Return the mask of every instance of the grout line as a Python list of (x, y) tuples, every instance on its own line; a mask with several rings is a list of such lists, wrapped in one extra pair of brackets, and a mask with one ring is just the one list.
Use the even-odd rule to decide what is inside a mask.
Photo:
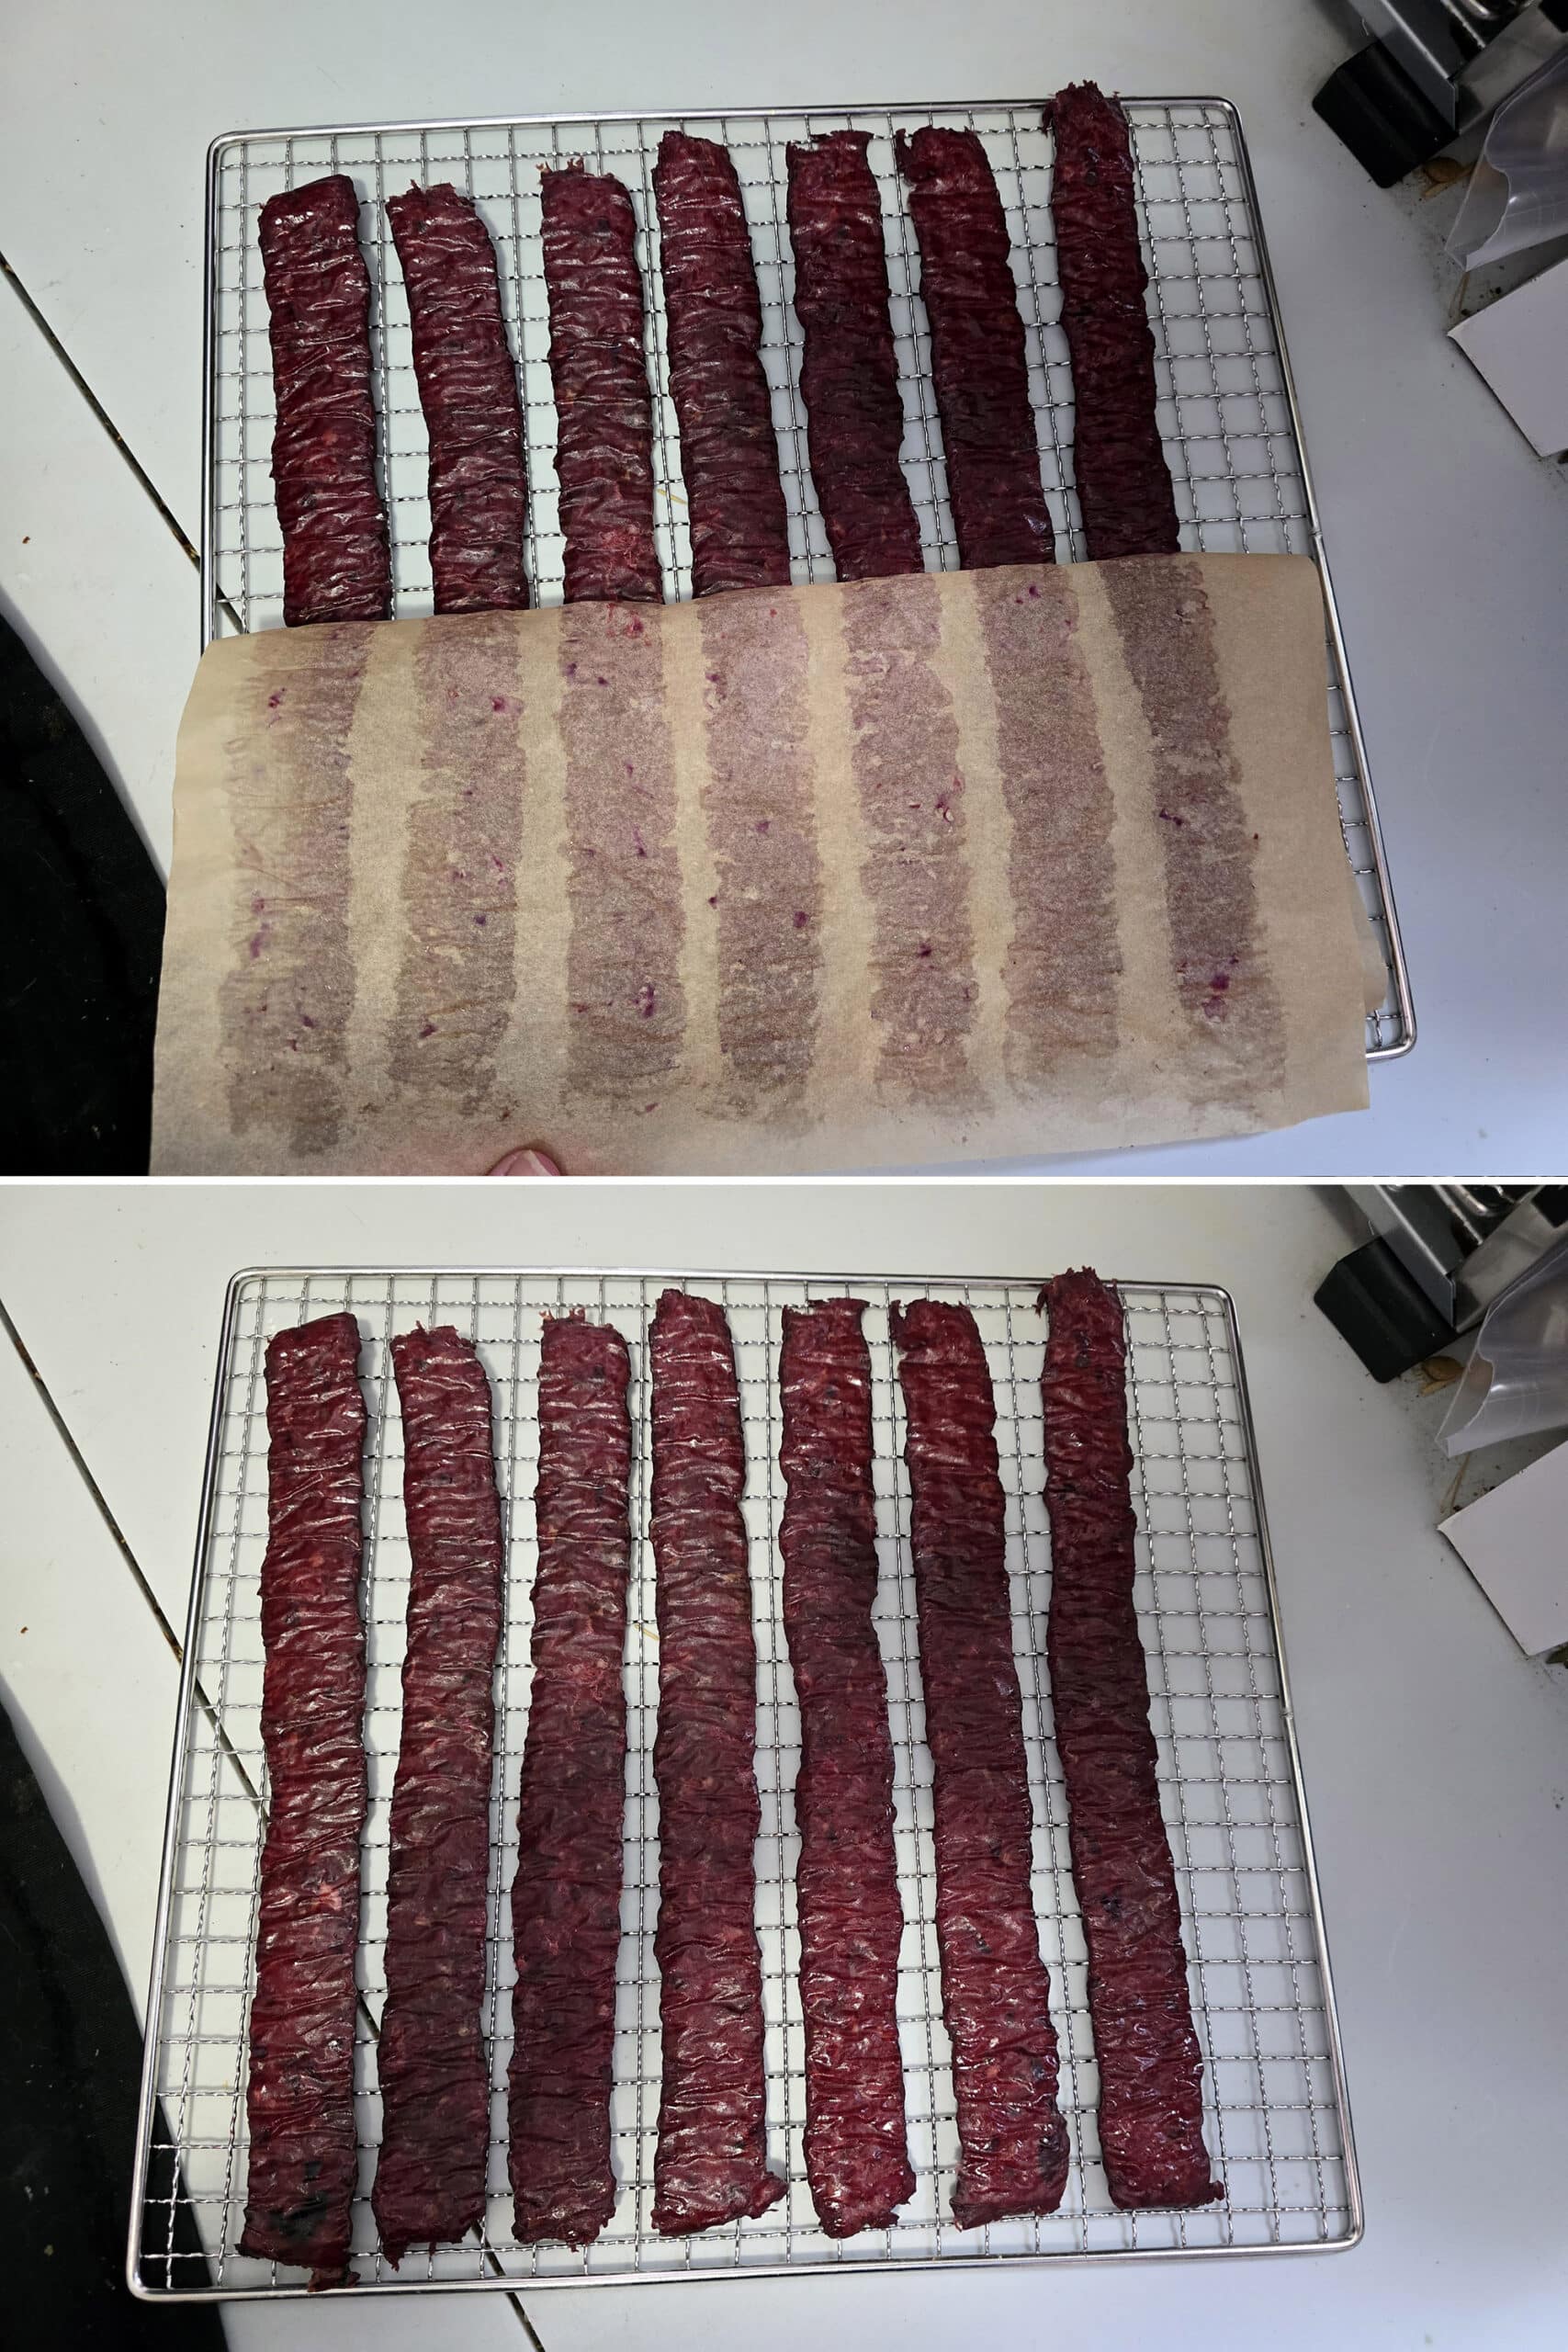
[[(0, 1326), (11, 1341), (44, 1408), (175, 1657), (183, 1668), (185, 1656), (184, 1645), (167, 1617), (24, 1341), (4, 1302), (0, 1299)], [(206, 1716), (217, 1742), (258, 1812), (265, 1814), (257, 1786), (241, 1753), (230, 1736), (198, 1676), (193, 1679), (193, 1693)]]
[(161, 516), (165, 525), (193, 566), (199, 570), (199, 552), (141, 464), (138, 460), (37, 302), (31, 297), (5, 254), (0, 251), (0, 267), (22, 304)]
[(150, 1609), (177, 1663), (184, 1664), (184, 1646), (146, 1577), (128, 1541), (38, 1368), (3, 1300), (0, 1300), (0, 1325), (10, 1339), (52, 1423), (66, 1448), (107, 1527)]
[(544, 2344), (517, 2294), (512, 2293), (507, 2298), (530, 2344), (536, 2347), (536, 2352), (545, 2352)]
[[(36, 300), (31, 296), (5, 253), (0, 250), (0, 270), (62, 368), (188, 560), (199, 574), (200, 553), (125, 439)], [(224, 597), (219, 603), (238, 628), (238, 618)], [(123, 1541), (106, 1510), (105, 1516), (123, 1548)]]

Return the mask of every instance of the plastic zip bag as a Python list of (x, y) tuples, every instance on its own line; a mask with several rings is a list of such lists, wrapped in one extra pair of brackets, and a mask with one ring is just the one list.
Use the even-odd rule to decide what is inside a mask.
[(1554, 57), (1497, 108), (1446, 248), (1449, 257), (1468, 270), (1528, 249), (1568, 231), (1568, 52)]
[(1468, 1453), (1483, 1444), (1568, 1425), (1568, 1237), (1564, 1235), (1496, 1298), (1482, 1323), (1474, 1349), (1438, 1435), (1449, 1456)]

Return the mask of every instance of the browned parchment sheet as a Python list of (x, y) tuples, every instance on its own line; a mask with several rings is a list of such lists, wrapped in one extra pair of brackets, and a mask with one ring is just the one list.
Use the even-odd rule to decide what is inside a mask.
[(215, 643), (203, 658), (182, 723), (157, 1064), (152, 1166), (161, 1172), (480, 1172), (512, 1145), (543, 1144), (572, 1172), (783, 1172), (1090, 1148), (1251, 1132), (1365, 1104), (1364, 964), (1335, 808), (1318, 579), (1304, 558), (1184, 557), (753, 591), (666, 607), (592, 605), (271, 632)]

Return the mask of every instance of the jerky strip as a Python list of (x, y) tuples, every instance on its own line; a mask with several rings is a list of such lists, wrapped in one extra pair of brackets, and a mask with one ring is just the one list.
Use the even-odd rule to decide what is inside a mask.
[(1147, 279), (1141, 256), (1129, 130), (1122, 109), (1090, 82), (1063, 90), (1045, 110), (1044, 125), (1055, 130), (1055, 159), (1051, 199), (1075, 399), (1075, 471), (1089, 557), (1097, 560), (1178, 551), (1179, 532), (1172, 483), (1157, 425), (1154, 345), (1145, 299)]
[(389, 198), (386, 207), (401, 265), (411, 312), (413, 360), (429, 440), (430, 555), (436, 614), (523, 607), (528, 603), (522, 560), (526, 503), (524, 433), (516, 378), (502, 312), (494, 249), (472, 201), (450, 185), (442, 184)]
[(350, 178), (336, 174), (275, 196), (264, 205), (259, 224), (276, 403), (271, 469), (284, 546), (284, 616), (287, 627), (325, 620), (385, 618), (391, 610), (390, 560), (386, 519), (376, 478), (376, 427), (368, 329), (370, 286), (357, 235), (358, 201)]
[(743, 201), (733, 163), (722, 145), (672, 130), (662, 137), (653, 175), (660, 223), (671, 388), (680, 431), (682, 469), (688, 504), (694, 595), (756, 585), (786, 586), (791, 579), (788, 532), (769, 387), (760, 356), (761, 312)]
[(784, 2193), (784, 2182), (767, 2169), (761, 1958), (755, 1922), (754, 1849), (761, 1823), (755, 1768), (756, 1674), (747, 1533), (740, 1508), (746, 1456), (730, 1330), (718, 1305), (672, 1289), (661, 1295), (652, 1324), (652, 1539), (657, 1571), (660, 1696), (654, 1761), (660, 1820), (660, 1896), (655, 1947), (661, 1980), (662, 2086), (655, 2166), (654, 2228), (677, 2236), (763, 2212)]
[(796, 1876), (807, 2079), (806, 2166), (823, 2230), (835, 2239), (893, 2224), (895, 2208), (914, 2193), (908, 2154), (896, 1991), (903, 1925), (893, 1836), (893, 1758), (885, 1671), (872, 1615), (877, 1586), (869, 1353), (861, 1329), (863, 1302), (842, 1297), (784, 1312), (779, 1381), (784, 1422), (780, 1458), (787, 1493), (781, 1530), (784, 1617), (802, 1718), (802, 1752), (795, 1795), (801, 1843)]
[(1066, 2127), (1057, 2109), (1057, 2047), (1031, 1893), (1032, 1825), (1005, 1562), (1004, 1497), (998, 1472), (992, 1390), (983, 1346), (969, 1309), (923, 1299), (892, 1314), (908, 1425), (906, 1449), (912, 1497), (911, 1536), (927, 1735), (934, 1767), (936, 1917), (945, 2019), (952, 2041), (960, 2152), (952, 2213), (960, 2229), (1055, 2210), (1065, 2191), (1069, 2154)]
[(1056, 1277), (1040, 1294), (1051, 1319), (1042, 1392), (1053, 1571), (1047, 1641), (1056, 1738), (1064, 1768), (1073, 1871), (1088, 1942), (1089, 2013), (1100, 2072), (1100, 2139), (1111, 2197), (1119, 2208), (1193, 2207), (1222, 2198), (1202, 2142), (1201, 2058), (1192, 2023), (1178, 1894), (1158, 1795), (1146, 1666), (1134, 1600), (1135, 1521), (1131, 1502), (1123, 1315), (1115, 1293), (1089, 1271)]
[(313, 2288), (335, 2284), (347, 2275), (356, 2167), (354, 2074), (360, 1841), (368, 1794), (362, 1730), (366, 1671), (358, 1589), (362, 1547), (362, 1453), (367, 1414), (356, 1374), (360, 1340), (355, 1317), (342, 1312), (277, 1334), (267, 1344), (268, 1539), (260, 1577), (265, 1668), (261, 1725), (268, 1772), (267, 1827), (261, 1859), (255, 1988), (251, 2008), (247, 2208), (239, 2251), (254, 2257), (309, 2267)]
[(976, 132), (928, 127), (896, 139), (898, 167), (911, 184), (909, 204), (920, 247), (920, 290), (931, 329), (932, 375), (943, 438), (949, 494), (962, 565), (970, 569), (1054, 560), (1054, 533), (1043, 492), (1027, 367), (1025, 338), (1010, 258), (1010, 243), (1003, 208), (982, 142)]
[(611, 2098), (623, 1853), (626, 1729), (623, 1674), (629, 1550), (628, 1489), (631, 1453), (627, 1346), (616, 1329), (571, 1316), (544, 1319), (539, 1382), (539, 1455), (536, 1503), (539, 1558), (534, 1591), (533, 1677), (519, 1806), (519, 1861), (512, 1896), (516, 1981), (510, 2076), (510, 2169), (519, 2240), (588, 2244), (612, 2216), (617, 2191), (611, 2161)]
[(557, 468), (565, 555), (565, 601), (660, 601), (663, 584), (653, 534), (652, 413), (645, 355), (642, 281), (636, 256), (637, 222), (627, 189), (614, 176), (590, 175), (576, 159), (561, 169), (546, 169), (542, 177), (543, 254), (551, 329), (549, 358), (558, 419)]
[(922, 570), (919, 526), (900, 460), (905, 421), (890, 316), (880, 198), (866, 155), (871, 134), (844, 129), (807, 145), (787, 146), (788, 217), (795, 264), (794, 305), (805, 336), (800, 386), (807, 411), (811, 469), (838, 577), (849, 581)]
[(484, 2219), (489, 2133), (489, 2069), (480, 2024), (485, 1979), (494, 1664), (502, 1623), (502, 1527), (493, 1467), (491, 1388), (475, 1350), (454, 1329), (400, 1333), (390, 1344), (403, 1424), (403, 1499), (412, 1558), (400, 1751), (390, 1815), (385, 2003), (377, 2057), (384, 2120), (372, 2205), (387, 2260), (396, 2267), (409, 2247), (457, 2240)]

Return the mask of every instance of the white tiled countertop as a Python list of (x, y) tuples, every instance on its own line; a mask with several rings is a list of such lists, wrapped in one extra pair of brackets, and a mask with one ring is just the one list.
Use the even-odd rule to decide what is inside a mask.
[[(1379, 194), (1310, 111), (1310, 95), (1344, 52), (1343, 12), (1317, 0), (1122, 0), (1089, 11), (1063, 0), (799, 2), (787, 14), (602, 0), (590, 17), (484, 0), (329, 10), (298, 0), (250, 14), (163, 0), (153, 18), (97, 0), (17, 14), (0, 117), (0, 241), (17, 276), (188, 535), (198, 518), (202, 168), (211, 136), (252, 125), (566, 110), (1027, 95), (1085, 74), (1134, 92), (1221, 93), (1238, 101), (1253, 153), (1416, 989), (1422, 1035), (1414, 1057), (1373, 1071), (1373, 1110), (1246, 1141), (1149, 1151), (1113, 1164), (1140, 1172), (1545, 1172), (1568, 1159), (1568, 1053), (1559, 1012), (1567, 977), (1568, 831), (1560, 820), (1568, 694), (1558, 636), (1568, 593), (1568, 487), (1534, 456), (1443, 332), (1452, 282), (1427, 219), (1406, 193)], [(0, 447), (0, 596), (89, 723), (160, 858), (167, 860), (173, 739), (199, 633), (193, 569), (10, 288), (0, 289), (11, 412)]]
[[(172, 1623), (183, 1624), (223, 1291), (231, 1272), (252, 1263), (630, 1265), (1033, 1275), (1087, 1260), (1122, 1278), (1222, 1282), (1237, 1300), (1332, 1948), (1367, 2210), (1366, 2242), (1351, 2253), (1248, 2262), (628, 2289), (534, 2300), (531, 2315), (550, 2352), (579, 2346), (795, 2345), (804, 2335), (908, 2352), (968, 2341), (1300, 2346), (1545, 2346), (1559, 2341), (1568, 2268), (1560, 2216), (1568, 2115), (1561, 2098), (1562, 1956), (1568, 1930), (1568, 1705), (1551, 1678), (1523, 1658), (1433, 1524), (1446, 1479), (1410, 1384), (1375, 1388), (1309, 1303), (1312, 1288), (1346, 1243), (1329, 1211), (1305, 1191), (1016, 1187), (564, 1187), (539, 1182), (462, 1188), (382, 1186), (15, 1187), (0, 1198), (0, 1297), (102, 1497), (100, 1508), (12, 1347), (0, 1332), (0, 1479), (8, 1501), (0, 1546), (0, 1683), (142, 2000), (175, 1690), (175, 1663), (138, 1577)], [(505, 2298), (226, 2308), (234, 2345), (337, 2347), (524, 2342)]]

